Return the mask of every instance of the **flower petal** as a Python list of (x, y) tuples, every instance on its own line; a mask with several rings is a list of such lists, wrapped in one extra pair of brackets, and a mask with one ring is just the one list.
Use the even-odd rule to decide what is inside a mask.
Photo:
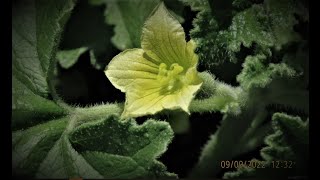
[(159, 70), (159, 63), (154, 60), (146, 55), (142, 49), (130, 49), (122, 52), (113, 58), (106, 68), (105, 73), (107, 77), (116, 88), (121, 90), (122, 92), (126, 92), (129, 86), (134, 82), (142, 80), (142, 81), (149, 80), (156, 80)]
[(136, 117), (144, 115), (151, 115), (156, 113), (164, 109), (171, 109), (169, 110), (181, 109), (188, 113), (189, 113), (188, 106), (189, 108), (190, 103), (199, 89), (202, 84), (202, 82), (195, 85), (185, 85), (180, 89), (173, 93), (168, 93), (163, 88), (157, 81), (151, 80), (140, 81), (142, 80), (134, 82), (136, 83), (131, 87), (129, 92), (128, 90), (126, 96), (126, 101), (124, 111), (122, 115), (123, 118), (132, 117)]
[(145, 24), (143, 28), (142, 35), (142, 40), (141, 44), (142, 48), (149, 56), (158, 61), (165, 63), (169, 66), (174, 63), (177, 63), (182, 66), (186, 69), (195, 65), (197, 61), (195, 52), (193, 52), (194, 48), (194, 43), (190, 42), (190, 44), (186, 42), (185, 38), (185, 34), (183, 28), (180, 24), (168, 11), (165, 6), (163, 1), (156, 9), (153, 15), (149, 17)]

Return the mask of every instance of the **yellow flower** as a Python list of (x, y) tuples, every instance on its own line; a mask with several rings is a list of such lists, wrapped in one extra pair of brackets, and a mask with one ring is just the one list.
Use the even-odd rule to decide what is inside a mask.
[(122, 52), (113, 58), (106, 68), (105, 73), (108, 78), (115, 87), (126, 93), (126, 101), (122, 117), (136, 117), (145, 115), (154, 114), (164, 109), (182, 109), (189, 114), (189, 105), (196, 93), (202, 85), (202, 81), (199, 77), (196, 69), (198, 61), (198, 57), (194, 52), (195, 45), (193, 41), (186, 42), (184, 30), (180, 24), (168, 11), (162, 2), (155, 10), (153, 15), (151, 15), (145, 23), (142, 33), (141, 42), (142, 49), (129, 49)]

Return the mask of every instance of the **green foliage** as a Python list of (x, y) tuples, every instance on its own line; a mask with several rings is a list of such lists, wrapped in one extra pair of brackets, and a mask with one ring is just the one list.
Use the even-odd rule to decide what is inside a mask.
[[(237, 53), (241, 51), (241, 45), (248, 48), (256, 48), (261, 49), (265, 52), (269, 52), (272, 48), (279, 50), (289, 43), (299, 41), (301, 38), (297, 32), (295, 32), (293, 27), (298, 23), (298, 18), (304, 21), (308, 21), (308, 12), (299, 1), (283, 1), (267, 0), (262, 4), (255, 4), (250, 1), (233, 1), (234, 11), (235, 15), (232, 19), (232, 23), (225, 31), (222, 26), (218, 26), (217, 19), (222, 19), (214, 12), (219, 9), (210, 8), (204, 8), (198, 13), (197, 17), (193, 22), (195, 27), (191, 32), (191, 37), (195, 39), (198, 44), (196, 51), (199, 55), (200, 61), (207, 67), (220, 64), (223, 62), (228, 61), (234, 62), (240, 60), (236, 58)], [(253, 47), (253, 43), (257, 44)]]
[(195, 11), (199, 11), (208, 6), (208, 1), (206, 0), (178, 0), (180, 1), (186, 5), (192, 6), (191, 7), (191, 9)]
[[(176, 175), (168, 172), (163, 164), (156, 160), (165, 150), (173, 137), (173, 133), (168, 123), (150, 120), (139, 127), (133, 120), (127, 122), (120, 122), (119, 117), (123, 104), (103, 104), (91, 107), (80, 108), (67, 106), (56, 93), (52, 82), (56, 56), (64, 67), (70, 67), (87, 48), (83, 48), (73, 51), (61, 52), (56, 55), (56, 51), (60, 38), (60, 34), (75, 4), (72, 0), (66, 2), (58, 1), (40, 1), (32, 0), (15, 2), (13, 8), (13, 52), (13, 87), (12, 126), (13, 130), (12, 137), (12, 164), (13, 175), (19, 177), (42, 178), (71, 178), (75, 177), (92, 178), (121, 178), (144, 177), (176, 177)], [(96, 130), (97, 126), (114, 131), (112, 134), (101, 134), (101, 139), (97, 139), (95, 148), (86, 151), (75, 142), (91, 143), (94, 135), (86, 134), (87, 140), (77, 138), (82, 134), (76, 134), (80, 131), (84, 133), (98, 133), (89, 131), (93, 129)], [(118, 147), (123, 142), (128, 142), (127, 146), (123, 143), (118, 152), (110, 152), (108, 147)], [(101, 146), (102, 141), (107, 142), (109, 146)], [(135, 150), (122, 154), (127, 149)], [(141, 142), (133, 145), (133, 140)], [(111, 133), (106, 131), (101, 130), (102, 133)], [(111, 139), (106, 140), (106, 135)], [(107, 168), (111, 165), (113, 169)], [(89, 51), (92, 57), (92, 50)]]
[[(86, 47), (80, 47), (80, 48), (68, 50), (62, 50), (57, 52), (57, 56), (56, 58), (62, 68), (63, 67), (64, 69), (68, 69), (70, 68), (74, 65), (76, 64), (80, 57), (88, 51), (88, 48)], [(94, 50), (90, 50), (89, 52), (90, 60), (91, 65), (97, 69), (102, 69), (102, 66), (97, 59), (95, 55)]]
[(239, 81), (241, 85), (244, 89), (248, 90), (251, 88), (260, 87), (264, 87), (270, 83), (272, 79), (277, 78), (286, 77), (291, 78), (289, 77), (294, 77), (296, 74), (295, 70), (286, 64), (284, 63), (280, 63), (276, 64), (272, 63), (268, 64), (266, 62), (266, 56), (262, 55), (257, 55), (255, 56), (247, 56), (244, 63), (243, 64), (243, 69), (239, 75), (237, 77), (238, 83)]
[(49, 150), (54, 146), (55, 142), (59, 139), (65, 128), (67, 124), (67, 118), (63, 118), (58, 120), (50, 121), (47, 123), (38, 125), (25, 130), (15, 131), (12, 135), (12, 167), (15, 171), (15, 173), (19, 174), (23, 174), (29, 176), (36, 173), (41, 163), (46, 156)]
[[(168, 174), (163, 167), (164, 165), (154, 160), (166, 150), (166, 147), (173, 137), (173, 133), (168, 123), (162, 122), (157, 122), (154, 120), (149, 120), (139, 127), (132, 119), (127, 122), (120, 122), (114, 117), (109, 118), (111, 119), (96, 122), (88, 123), (78, 127), (70, 135), (70, 139), (72, 144), (80, 149), (84, 152), (84, 156), (88, 161), (93, 163), (93, 167), (99, 171), (106, 178), (133, 178), (154, 176), (167, 177), (173, 176), (173, 174)], [(162, 168), (151, 168), (158, 166)]]
[[(199, 76), (203, 82), (201, 87), (188, 107), (191, 115), (175, 110), (162, 112), (136, 119), (119, 119), (126, 103), (110, 94), (113, 87), (107, 79), (103, 79), (107, 84), (101, 91), (106, 91), (108, 97), (95, 104), (82, 107), (66, 104), (62, 99), (66, 94), (58, 94), (55, 87), (59, 78), (56, 73), (58, 62), (62, 68), (60, 72), (80, 71), (75, 65), (79, 59), (88, 60), (98, 73), (103, 74), (103, 70), (113, 57), (121, 50), (140, 47), (142, 30), (146, 19), (152, 15), (155, 7), (163, 0), (141, 0), (127, 1), (120, 0), (58, 1), (25, 0), (12, 2), (12, 171), (14, 176), (32, 178), (71, 178), (80, 177), (89, 179), (176, 178), (181, 175), (168, 172), (166, 165), (171, 169), (170, 159), (178, 146), (179, 153), (186, 150), (184, 136), (188, 142), (198, 140), (197, 128), (210, 135), (202, 146), (198, 162), (194, 164), (188, 163), (183, 168), (193, 166), (187, 176), (193, 178), (218, 178), (222, 171), (220, 163), (223, 160), (249, 160), (242, 157), (253, 151), (260, 151), (260, 157), (249, 157), (249, 159), (267, 162), (264, 169), (238, 167), (237, 171), (224, 173), (223, 178), (280, 177), (307, 176), (309, 157), (309, 46), (308, 25), (309, 21), (308, 8), (299, 0), (235, 0), (231, 1), (183, 0), (164, 0), (169, 10), (182, 24), (184, 30), (196, 43), (195, 53), (199, 56)], [(151, 44), (165, 53), (171, 47), (173, 58), (165, 59), (170, 61), (176, 57), (183, 63), (186, 58), (181, 58), (186, 52), (182, 46), (162, 43)], [(135, 63), (138, 59), (132, 56), (125, 63), (122, 61), (117, 72), (120, 77), (129, 71), (122, 71), (128, 67), (139, 67)], [(216, 131), (208, 131), (201, 120), (210, 118), (218, 126)], [(282, 159), (282, 166), (290, 161), (294, 162), (291, 168), (272, 168)], [(171, 33), (159, 33), (165, 37), (176, 33), (183, 40), (185, 35), (173, 28)], [(76, 79), (69, 77), (74, 82), (91, 79), (81, 76)], [(126, 86), (131, 81), (119, 80), (120, 84)], [(154, 102), (153, 97), (140, 104)], [(152, 58), (143, 53), (139, 52), (143, 58)], [(196, 18), (191, 16), (190, 9), (196, 13)], [(152, 38), (155, 34), (146, 30)], [(191, 54), (191, 42), (187, 53)], [(152, 87), (147, 83), (141, 87)], [(186, 95), (179, 100), (186, 101)], [(158, 106), (168, 106), (169, 102)], [(185, 9), (181, 4), (191, 7)], [(78, 89), (72, 95), (82, 91)], [(188, 27), (192, 20), (193, 27)], [(164, 32), (159, 30), (155, 28), (155, 32)], [(174, 138), (173, 145), (168, 146)]]
[(12, 129), (19, 129), (23, 127), (27, 127), (36, 124), (40, 122), (49, 120), (60, 117), (66, 114), (66, 111), (52, 101), (37, 94), (36, 94), (20, 81), (13, 75), (12, 88), (13, 95), (12, 98)]
[[(265, 137), (270, 131), (270, 123), (267, 119), (268, 111), (275, 112), (282, 110), (272, 104), (278, 104), (296, 109), (308, 114), (308, 92), (295, 84), (300, 81), (298, 77), (293, 76), (295, 72), (284, 64), (270, 64), (266, 68), (263, 62), (264, 56), (251, 57), (249, 56), (244, 64), (244, 67), (239, 77), (242, 89), (236, 97), (235, 101), (229, 102), (229, 106), (236, 103), (239, 103), (238, 109), (241, 113), (237, 115), (231, 111), (226, 111), (220, 127), (210, 138), (207, 143), (203, 148), (201, 155), (197, 164), (189, 176), (194, 177), (216, 177), (216, 175), (221, 169), (220, 162), (223, 160), (230, 160), (242, 154), (261, 146)], [(197, 107), (206, 107), (206, 103), (199, 103)], [(303, 154), (294, 154), (298, 157), (304, 157)], [(245, 169), (246, 172), (251, 173), (251, 169)], [(285, 160), (285, 156), (278, 156)], [(215, 102), (215, 105), (220, 104)], [(197, 101), (196, 99), (193, 103)]]
[[(228, 102), (229, 106), (239, 103), (238, 109), (241, 113), (235, 116), (231, 111), (221, 111), (226, 113), (219, 128), (210, 138), (203, 148), (198, 162), (190, 173), (190, 177), (216, 177), (221, 170), (220, 161), (231, 160), (262, 145), (265, 137), (270, 131), (271, 124), (267, 117), (269, 113), (290, 111), (296, 114), (308, 115), (308, 91), (306, 90), (308, 73), (308, 49), (302, 36), (293, 30), (295, 25), (307, 20), (305, 10), (298, 1), (267, 1), (263, 4), (246, 4), (242, 1), (234, 1), (235, 10), (230, 27), (225, 29), (219, 26), (217, 15), (214, 11), (214, 5), (201, 10), (193, 22), (195, 26), (191, 31), (191, 37), (195, 39), (198, 44), (196, 51), (200, 59), (200, 65), (207, 68), (213, 73), (213, 69), (218, 69), (229, 61), (243, 61), (242, 68), (236, 78), (240, 89), (234, 101)], [(235, 173), (239, 173), (256, 177), (255, 170), (244, 168)], [(199, 103), (196, 107), (206, 108), (206, 103)], [(292, 155), (301, 158), (305, 157), (303, 153)], [(278, 158), (285, 159), (286, 155), (280, 154)], [(285, 173), (286, 176), (295, 174), (291, 171)], [(199, 95), (209, 97), (200, 91)], [(211, 91), (215, 87), (211, 83)], [(213, 101), (214, 106), (220, 104)], [(275, 24), (281, 24), (278, 28)], [(302, 163), (301, 167), (307, 165)]]
[[(216, 177), (216, 174), (220, 172), (221, 168), (220, 161), (230, 160), (237, 156), (251, 151), (260, 146), (263, 142), (264, 137), (270, 132), (270, 123), (264, 123), (267, 117), (267, 111), (264, 109), (263, 104), (257, 104), (256, 101), (245, 101), (242, 99), (246, 99), (251, 95), (244, 95), (242, 91), (238, 98), (241, 100), (242, 104), (239, 108), (241, 113), (236, 114), (231, 111), (227, 111), (222, 120), (221, 125), (215, 133), (210, 136), (210, 138), (204, 146), (202, 150), (201, 155), (198, 162), (190, 174), (190, 177)], [(242, 96), (248, 96), (246, 97), (240, 97)]]
[[(49, 1), (45, 4), (41, 1), (20, 1), (13, 6), (12, 41), (13, 46), (12, 53), (13, 60), (12, 65), (12, 72), (13, 84), (12, 89), (13, 93), (12, 114), (13, 114), (12, 125), (13, 129), (29, 126), (42, 121), (58, 118), (65, 115), (65, 111), (55, 103), (50, 100), (50, 87), (48, 83), (52, 74), (53, 67), (52, 60), (55, 54), (56, 44), (59, 40), (59, 36), (74, 4), (72, 0), (65, 3), (61, 3), (54, 1)], [(43, 13), (50, 13), (51, 17), (43, 17)], [(55, 98), (54, 90), (52, 95)], [(51, 6), (56, 7), (51, 9)]]
[(274, 122), (273, 125), (274, 134), (269, 135), (265, 138), (265, 142), (267, 146), (261, 149), (261, 153), (262, 159), (265, 163), (266, 168), (261, 169), (246, 167), (239, 168), (238, 171), (225, 173), (224, 178), (228, 179), (233, 178), (258, 177), (269, 178), (273, 177), (306, 176), (309, 159), (309, 121), (302, 121), (300, 117), (289, 116), (289, 115), (282, 113), (275, 113), (272, 118)]

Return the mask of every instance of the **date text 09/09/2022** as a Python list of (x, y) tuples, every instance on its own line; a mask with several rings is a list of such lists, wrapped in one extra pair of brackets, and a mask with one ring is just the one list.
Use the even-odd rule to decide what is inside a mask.
[(238, 168), (242, 167), (255, 168), (293, 168), (296, 163), (294, 161), (288, 160), (278, 160), (272, 161), (267, 163), (267, 161), (251, 160), (247, 161), (228, 160), (224, 160), (226, 161), (221, 161), (220, 164), (221, 168)]

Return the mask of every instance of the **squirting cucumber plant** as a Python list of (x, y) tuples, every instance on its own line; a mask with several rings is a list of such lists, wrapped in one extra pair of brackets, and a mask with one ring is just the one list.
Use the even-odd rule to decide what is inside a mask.
[[(222, 178), (226, 179), (256, 177), (308, 177), (309, 147), (309, 4), (302, 0), (79, 0), (18, 0), (12, 2), (12, 171), (14, 177), (41, 178), (128, 179), (139, 178)], [(221, 165), (221, 161), (248, 161), (252, 160), (262, 161), (265, 168), (242, 166), (227, 168)], [(285, 167), (275, 168), (273, 162), (295, 162), (290, 168)]]

